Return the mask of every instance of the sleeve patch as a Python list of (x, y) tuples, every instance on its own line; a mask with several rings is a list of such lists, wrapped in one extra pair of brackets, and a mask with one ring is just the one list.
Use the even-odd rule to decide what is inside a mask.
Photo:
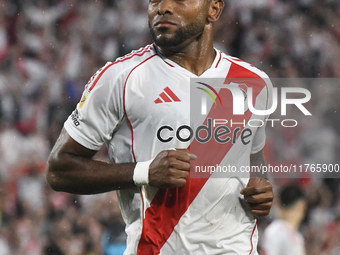
[(80, 101), (78, 105), (78, 109), (82, 109), (89, 95), (89, 92), (86, 88), (85, 91), (84, 91)]

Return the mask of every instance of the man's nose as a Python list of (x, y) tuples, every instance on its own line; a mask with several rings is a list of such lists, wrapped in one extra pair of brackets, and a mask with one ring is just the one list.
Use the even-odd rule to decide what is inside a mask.
[(161, 0), (158, 5), (158, 12), (161, 16), (162, 15), (169, 13), (167, 14), (173, 14), (174, 2), (173, 0)]

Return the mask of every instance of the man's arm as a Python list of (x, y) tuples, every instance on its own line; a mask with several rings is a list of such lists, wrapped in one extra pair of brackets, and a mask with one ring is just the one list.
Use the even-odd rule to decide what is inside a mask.
[[(273, 194), (272, 185), (268, 182), (266, 174), (260, 173), (251, 173), (251, 177), (247, 185), (247, 187), (241, 190), (241, 194), (243, 194), (246, 202), (251, 213), (255, 216), (265, 216), (269, 214), (272, 204), (273, 198)], [(265, 161), (263, 155), (263, 149), (259, 153), (251, 154), (250, 159), (250, 166), (258, 166), (260, 170), (265, 164)]]
[[(96, 151), (90, 150), (81, 145), (72, 139), (68, 134), (64, 128), (51, 152), (48, 162), (46, 176), (49, 184), (54, 190), (80, 194), (93, 194), (106, 192), (119, 189), (134, 187), (133, 175), (136, 163), (114, 164), (93, 160), (92, 158), (96, 153)], [(183, 149), (161, 151), (156, 157), (149, 166), (149, 185), (161, 188), (176, 187), (180, 187), (185, 185), (190, 167), (190, 151)]]

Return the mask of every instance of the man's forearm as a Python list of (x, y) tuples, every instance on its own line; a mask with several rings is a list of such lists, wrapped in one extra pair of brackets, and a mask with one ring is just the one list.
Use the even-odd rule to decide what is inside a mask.
[(135, 165), (135, 163), (119, 164), (112, 164), (92, 159), (96, 152), (88, 149), (75, 142), (68, 134), (65, 129), (63, 129), (53, 149), (52, 150), (48, 161), (46, 177), (48, 182), (53, 189), (57, 191), (62, 191), (70, 193), (83, 194), (96, 194), (124, 188), (134, 187), (133, 176)]
[(91, 159), (69, 155), (63, 155), (64, 158), (62, 162), (57, 163), (50, 159), (48, 165), (47, 181), (54, 190), (78, 194), (96, 194), (124, 188), (134, 187), (135, 185), (133, 181), (133, 171), (136, 163), (118, 164), (112, 164)]
[(250, 157), (250, 161), (251, 169), (255, 169), (254, 165), (258, 171), (252, 171), (251, 173), (251, 177), (254, 178), (259, 178), (268, 179), (267, 173), (262, 171), (263, 170), (263, 166), (266, 166), (265, 158), (264, 160), (262, 149), (259, 153), (253, 154)]
[(189, 162), (196, 158), (186, 149), (166, 150), (159, 152), (154, 159), (144, 162), (135, 163), (116, 164), (93, 160), (93, 156), (97, 153), (83, 146), (71, 138), (64, 128), (51, 152), (47, 166), (47, 181), (54, 190), (80, 194), (93, 194), (106, 192), (114, 190), (135, 187), (141, 185), (149, 185), (155, 187), (162, 188), (181, 187), (185, 185), (189, 174), (190, 166)]

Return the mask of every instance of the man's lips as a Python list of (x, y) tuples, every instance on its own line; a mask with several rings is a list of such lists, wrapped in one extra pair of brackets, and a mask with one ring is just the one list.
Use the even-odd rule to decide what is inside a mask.
[(176, 24), (168, 20), (161, 20), (159, 21), (158, 21), (154, 23), (154, 27), (158, 28), (163, 27), (168, 27), (173, 26)]

